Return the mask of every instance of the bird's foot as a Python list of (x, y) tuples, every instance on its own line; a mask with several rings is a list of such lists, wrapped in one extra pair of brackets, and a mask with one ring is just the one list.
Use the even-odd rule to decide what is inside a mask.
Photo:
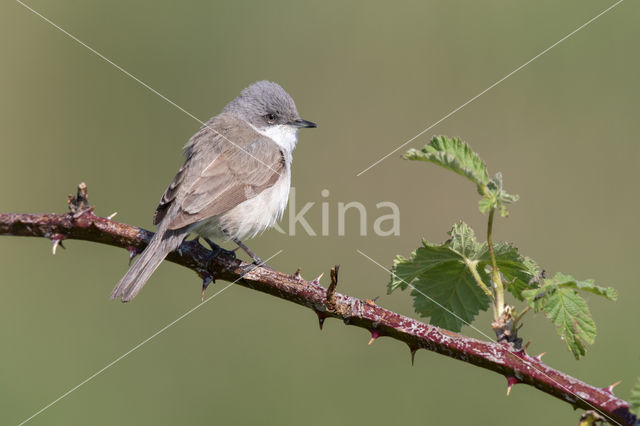
[(209, 246), (211, 251), (207, 258), (205, 263), (208, 270), (210, 269), (211, 262), (216, 258), (220, 256), (221, 254), (233, 257), (235, 260), (236, 256), (235, 250), (228, 250), (223, 248), (215, 243), (209, 239), (203, 237), (203, 238)]
[(216, 256), (223, 254), (236, 258), (236, 250), (238, 249), (232, 250), (228, 250), (223, 248), (209, 239), (203, 237), (203, 238), (209, 246), (210, 250), (211, 250), (213, 255)]

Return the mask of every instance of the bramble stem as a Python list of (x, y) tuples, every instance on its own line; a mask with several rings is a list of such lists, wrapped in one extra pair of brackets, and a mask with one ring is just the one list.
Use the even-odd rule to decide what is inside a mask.
[(527, 305), (514, 319), (514, 327), (515, 327), (526, 313), (530, 311), (531, 307)]
[(498, 319), (502, 315), (504, 308), (504, 288), (497, 265), (493, 246), (492, 237), (494, 215), (495, 211), (495, 207), (491, 207), (489, 214), (487, 232), (487, 240), (492, 266), (492, 280), (495, 286), (495, 300), (494, 304), (495, 308), (495, 315)]
[[(328, 316), (341, 320), (348, 325), (364, 328), (379, 336), (384, 336), (407, 344), (412, 354), (419, 349), (426, 349), (506, 376), (510, 383), (525, 383), (578, 408), (594, 410), (611, 423), (627, 426), (640, 426), (637, 418), (630, 410), (630, 404), (614, 395), (611, 390), (587, 384), (543, 363), (540, 358), (531, 356), (523, 349), (515, 351), (507, 344), (481, 341), (417, 321), (376, 305), (374, 301), (358, 299), (335, 291), (337, 274), (332, 278), (333, 286), (329, 291), (316, 283), (304, 280), (298, 272), (292, 275), (244, 263), (227, 253), (222, 252), (215, 258), (210, 257), (211, 252), (195, 241), (184, 241), (179, 249), (169, 254), (166, 259), (193, 270), (205, 279), (221, 279), (292, 302), (316, 312), (321, 325)], [(72, 213), (60, 214), (22, 214), (0, 213), (0, 235), (43, 237), (56, 241), (71, 239), (90, 241), (124, 248), (132, 252), (144, 250), (153, 235), (150, 231), (96, 216), (88, 205), (71, 201)], [(496, 260), (490, 243), (493, 266)], [(488, 234), (491, 239), (491, 219)], [(86, 189), (83, 197), (86, 202)], [(248, 273), (247, 267), (253, 267)]]
[(494, 301), (495, 298), (493, 293), (486, 285), (483, 281), (479, 274), (477, 270), (477, 265), (478, 261), (471, 261), (465, 258), (465, 263), (468, 268), (472, 274), (472, 275), (478, 286), (482, 289), (484, 293)]

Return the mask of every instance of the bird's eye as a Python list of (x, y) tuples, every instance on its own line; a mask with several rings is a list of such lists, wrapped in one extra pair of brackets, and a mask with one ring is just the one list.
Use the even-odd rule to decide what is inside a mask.
[(274, 123), (277, 117), (275, 114), (271, 113), (270, 113), (265, 116), (265, 117), (269, 123)]

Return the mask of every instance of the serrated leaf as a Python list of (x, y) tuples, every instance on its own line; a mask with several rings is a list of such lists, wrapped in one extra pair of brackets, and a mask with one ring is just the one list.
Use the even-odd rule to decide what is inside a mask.
[(423, 317), (430, 317), (431, 324), (456, 332), (460, 331), (463, 325), (471, 324), (480, 310), (486, 311), (491, 303), (488, 297), (476, 284), (469, 270), (460, 262), (446, 264), (442, 264), (431, 270), (430, 274), (423, 274), (413, 284), (415, 288), (410, 292), (414, 299), (414, 309)]
[(631, 391), (631, 393), (629, 401), (631, 405), (631, 411), (638, 417), (640, 417), (640, 377), (639, 377)]
[(422, 150), (411, 149), (402, 157), (409, 160), (416, 160), (432, 162), (468, 178), (479, 187), (486, 186), (489, 181), (488, 172), (485, 164), (475, 152), (464, 142), (457, 138), (449, 138), (445, 136), (436, 136)]
[(595, 285), (593, 280), (588, 280), (580, 281), (569, 275), (558, 273), (552, 278), (557, 284), (558, 286), (563, 287), (572, 288), (602, 296), (612, 301), (617, 300), (617, 291), (611, 287), (602, 287)]
[(586, 344), (593, 344), (596, 334), (596, 327), (585, 300), (581, 297), (575, 289), (568, 287), (560, 287), (552, 280), (547, 280), (544, 286), (538, 289), (523, 290), (522, 295), (536, 312), (543, 311), (548, 318), (553, 322), (559, 335), (567, 344), (570, 350), (577, 359), (586, 354)]
[(558, 333), (565, 341), (576, 358), (584, 356), (586, 352), (585, 345), (594, 343), (596, 334), (596, 327), (586, 302), (574, 289), (559, 288), (548, 300), (543, 309), (547, 315), (557, 327)]
[(463, 141), (457, 138), (449, 138), (445, 136), (434, 137), (422, 150), (411, 149), (404, 154), (403, 158), (410, 160), (417, 160), (431, 162), (461, 175), (467, 178), (476, 184), (478, 192), (482, 197), (479, 203), (479, 208), (482, 213), (486, 213), (490, 208), (495, 208), (501, 216), (508, 216), (508, 211), (506, 206), (518, 200), (519, 196), (509, 194), (503, 189), (502, 176), (499, 172), (491, 180), (485, 164), (478, 155)]
[(482, 249), (482, 245), (477, 242), (474, 231), (465, 223), (461, 221), (453, 225), (452, 229), (449, 232), (450, 239), (448, 240), (448, 244), (451, 249), (459, 254), (464, 258), (471, 260), (475, 260), (476, 256)]
[[(470, 322), (480, 310), (486, 310), (490, 302), (487, 293), (491, 280), (485, 269), (492, 264), (487, 243), (478, 243), (472, 229), (462, 221), (453, 226), (449, 234), (450, 238), (442, 244), (433, 244), (423, 241), (423, 246), (414, 251), (408, 259), (398, 255), (394, 261), (393, 272), (388, 287), (388, 294), (398, 288), (405, 290), (409, 283), (418, 289), (411, 293), (414, 298), (414, 307), (421, 316), (431, 317), (431, 323), (457, 332), (464, 322), (451, 313), (447, 313), (446, 308), (461, 316), (466, 322)], [(497, 266), (505, 279), (505, 287), (517, 298), (523, 301), (522, 290), (538, 287), (538, 283), (530, 285), (529, 282), (539, 273), (539, 269), (533, 260), (520, 255), (516, 247), (507, 243), (499, 243), (494, 245)], [(475, 268), (485, 285), (485, 290), (478, 285), (473, 276), (470, 268)], [(431, 297), (433, 292), (443, 308), (419, 293), (421, 292)], [(472, 300), (465, 309), (466, 296)], [(462, 311), (458, 312), (456, 306), (460, 306)]]
[[(392, 269), (395, 273), (391, 275), (391, 280), (388, 286), (388, 295), (397, 288), (405, 290), (408, 284), (418, 277), (422, 273), (426, 273), (436, 266), (451, 260), (452, 256), (452, 252), (446, 247), (442, 246), (432, 245), (423, 240), (423, 246), (412, 253), (410, 258), (408, 259), (398, 255), (394, 261), (394, 265)], [(424, 249), (428, 247), (428, 251)]]
[(445, 242), (438, 245), (425, 242), (407, 259), (398, 256), (394, 264), (392, 277), (388, 287), (389, 293), (396, 288), (405, 289), (410, 284), (412, 288), (411, 294), (414, 299), (414, 309), (423, 317), (430, 317), (430, 323), (453, 331), (459, 331), (464, 324), (471, 323), (480, 310), (488, 310), (490, 303), (489, 298), (475, 280), (469, 268), (476, 267), (476, 259), (483, 246), (478, 243), (472, 230), (462, 222), (453, 226), (449, 234), (451, 238)]

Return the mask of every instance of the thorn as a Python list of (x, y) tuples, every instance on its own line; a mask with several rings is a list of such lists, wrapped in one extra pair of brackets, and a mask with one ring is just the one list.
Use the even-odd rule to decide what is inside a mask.
[(293, 274), (293, 278), (298, 280), (303, 279), (301, 275), (301, 268), (297, 268), (296, 272)]
[(210, 275), (208, 274), (204, 276), (203, 279), (202, 287), (205, 289), (214, 281), (213, 277)]
[(128, 253), (129, 251), (129, 266), (131, 266), (132, 260), (139, 254), (137, 248), (130, 246), (131, 247), (127, 247)]
[(108, 216), (107, 217), (108, 220), (112, 220), (114, 216), (115, 217), (118, 213), (117, 211)]
[(525, 351), (528, 350), (529, 345), (530, 347), (531, 342), (529, 341), (523, 346), (525, 347), (523, 347)]
[(415, 346), (409, 346), (409, 348), (411, 356), (411, 365), (414, 366), (415, 356), (416, 353), (419, 348)]
[(512, 376), (506, 376), (508, 384), (506, 395), (509, 396), (513, 385), (520, 383), (520, 382), (516, 377)]
[(203, 277), (201, 296), (201, 302), (203, 302), (205, 297), (205, 292), (210, 283), (214, 281), (213, 277), (211, 275), (207, 274)]
[(618, 381), (612, 384), (607, 387), (603, 388), (602, 389), (609, 393), (613, 395), (613, 389), (617, 386), (623, 381), (621, 380)]
[(64, 249), (66, 249), (61, 241), (65, 238), (61, 235), (59, 234), (55, 234), (51, 237), (52, 245), (52, 254), (55, 255), (57, 250), (58, 245)]
[(538, 355), (533, 358), (535, 358), (539, 361), (541, 361), (543, 356), (547, 353), (545, 352), (543, 352)]
[(378, 338), (382, 335), (378, 330), (372, 328), (371, 333), (372, 336), (368, 343), (368, 345), (370, 345)]
[(317, 315), (318, 319), (319, 326), (320, 330), (323, 330), (323, 326), (324, 322), (327, 317), (328, 316), (324, 313), (319, 311), (315, 311)]
[(312, 281), (311, 280), (311, 284), (316, 285), (320, 285), (320, 279), (323, 277), (324, 273), (323, 271), (317, 278)]

